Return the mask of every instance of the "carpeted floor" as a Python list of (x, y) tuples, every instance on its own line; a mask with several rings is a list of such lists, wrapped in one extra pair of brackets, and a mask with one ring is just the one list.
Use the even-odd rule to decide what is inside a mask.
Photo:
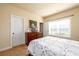
[(27, 45), (22, 45), (18, 46), (8, 50), (0, 52), (0, 56), (28, 56), (29, 52), (28, 54), (27, 47)]

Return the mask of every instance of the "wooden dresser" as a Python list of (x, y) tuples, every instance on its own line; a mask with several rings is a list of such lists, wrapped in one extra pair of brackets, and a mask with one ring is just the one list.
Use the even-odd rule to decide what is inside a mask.
[(29, 42), (35, 39), (43, 37), (43, 34), (40, 32), (26, 32), (25, 35), (25, 41), (28, 46)]

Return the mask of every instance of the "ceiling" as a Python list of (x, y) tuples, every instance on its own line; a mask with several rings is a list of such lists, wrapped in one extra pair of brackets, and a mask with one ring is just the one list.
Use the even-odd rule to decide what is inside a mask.
[(17, 3), (12, 5), (15, 5), (24, 9), (30, 12), (35, 13), (43, 17), (50, 15), (51, 15), (61, 12), (65, 10), (67, 10), (71, 8), (75, 7), (79, 5), (78, 3)]

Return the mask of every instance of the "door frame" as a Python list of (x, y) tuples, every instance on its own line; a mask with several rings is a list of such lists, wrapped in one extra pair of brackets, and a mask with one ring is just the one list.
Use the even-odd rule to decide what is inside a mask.
[[(11, 18), (10, 18), (11, 20), (10, 20), (10, 39), (11, 39), (11, 48), (13, 48), (14, 47), (12, 43), (14, 43), (12, 42), (12, 24), (11, 23), (12, 23), (12, 18), (13, 16), (18, 17), (23, 19), (23, 32), (26, 32), (24, 31), (24, 19), (26, 19), (23, 17), (22, 16), (12, 15), (10, 16)], [(24, 36), (24, 39), (25, 39), (25, 36)], [(24, 41), (25, 44), (25, 41)], [(25, 35), (25, 34), (24, 34)]]
[[(40, 26), (40, 32), (44, 33), (43, 32), (43, 23), (41, 21)], [(41, 23), (42, 25), (42, 32), (41, 29)]]

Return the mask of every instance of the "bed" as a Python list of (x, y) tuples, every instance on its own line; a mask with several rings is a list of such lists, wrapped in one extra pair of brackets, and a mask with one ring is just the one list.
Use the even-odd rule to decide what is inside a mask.
[(28, 50), (29, 51), (31, 55), (36, 56), (79, 56), (79, 42), (67, 39), (65, 39), (54, 37), (49, 36), (41, 38), (34, 40), (33, 40), (29, 43)]

